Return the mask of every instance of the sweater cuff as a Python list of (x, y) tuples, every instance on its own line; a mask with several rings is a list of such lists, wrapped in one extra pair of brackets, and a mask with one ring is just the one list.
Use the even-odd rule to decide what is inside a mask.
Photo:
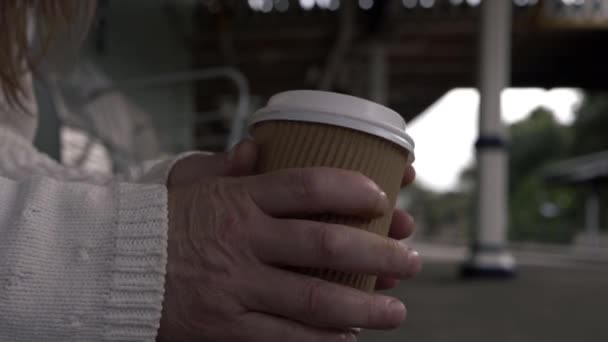
[(167, 192), (165, 186), (121, 183), (117, 185), (118, 199), (116, 246), (112, 270), (111, 285), (107, 305), (104, 341), (154, 341), (159, 327), (163, 301), (167, 256), (168, 211), (167, 204)]
[(193, 155), (210, 155), (213, 153), (198, 151), (190, 151), (179, 154), (175, 157), (160, 161), (155, 164), (143, 175), (139, 181), (140, 183), (161, 184), (167, 184), (168, 179), (171, 171), (177, 162), (183, 159)]

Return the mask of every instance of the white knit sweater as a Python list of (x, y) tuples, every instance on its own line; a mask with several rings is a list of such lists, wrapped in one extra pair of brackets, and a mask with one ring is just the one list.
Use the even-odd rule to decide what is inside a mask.
[(167, 196), (164, 184), (171, 162), (160, 164), (147, 178), (147, 183), (124, 183), (106, 176), (89, 174), (63, 167), (36, 150), (31, 143), (37, 121), (34, 102), (27, 103), (30, 114), (8, 109), (0, 94), (0, 341), (63, 341), (154, 341), (159, 323), (163, 298), (167, 237)]

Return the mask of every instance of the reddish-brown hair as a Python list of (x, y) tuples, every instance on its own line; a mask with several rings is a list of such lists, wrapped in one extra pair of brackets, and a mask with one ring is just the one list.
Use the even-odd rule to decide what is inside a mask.
[[(43, 54), (59, 32), (66, 32), (73, 23), (83, 19), (90, 22), (95, 4), (95, 0), (0, 0), (0, 89), (10, 106), (21, 105), (20, 97), (25, 93), (21, 81), (23, 74), (26, 70), (31, 69)], [(32, 21), (36, 23), (36, 31), (39, 35), (40, 49), (34, 53), (31, 49), (30, 42), (28, 38), (28, 26)]]

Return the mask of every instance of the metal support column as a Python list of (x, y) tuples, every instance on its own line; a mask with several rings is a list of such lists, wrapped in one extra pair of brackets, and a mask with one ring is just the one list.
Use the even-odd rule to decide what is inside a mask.
[(506, 139), (506, 131), (501, 119), (501, 91), (509, 85), (512, 1), (483, 1), (481, 7), (479, 89), (480, 93), (479, 124), (479, 136), (476, 145), (478, 172), (477, 179), (476, 229), (469, 259), (462, 268), (463, 276), (509, 276), (515, 273), (515, 262), (507, 248), (507, 232), (508, 210), (507, 203), (508, 155)]

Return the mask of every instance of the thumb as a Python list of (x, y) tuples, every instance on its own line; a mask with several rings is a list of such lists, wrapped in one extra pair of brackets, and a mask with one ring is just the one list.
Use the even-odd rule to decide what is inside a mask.
[(171, 172), (168, 184), (172, 186), (188, 185), (206, 178), (217, 177), (233, 177), (244, 176), (253, 174), (257, 157), (257, 147), (252, 140), (247, 139), (240, 142), (231, 149), (228, 153), (206, 154), (194, 154), (181, 160), (176, 164)]
[(252, 175), (254, 173), (258, 155), (258, 149), (256, 144), (250, 139), (244, 139), (236, 145), (225, 155), (224, 166), (224, 172), (223, 176), (231, 176), (236, 177)]

